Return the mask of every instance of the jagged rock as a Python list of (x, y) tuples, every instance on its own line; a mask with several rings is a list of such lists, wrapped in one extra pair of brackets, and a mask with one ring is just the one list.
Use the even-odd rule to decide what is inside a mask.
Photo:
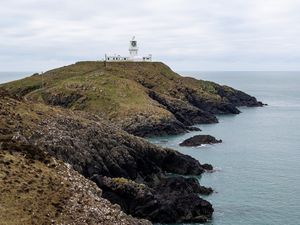
[(205, 172), (200, 163), (191, 157), (170, 149), (164, 149), (156, 146), (144, 140), (125, 133), (120, 130), (110, 128), (105, 124), (100, 125), (92, 122), (89, 124), (83, 124), (79, 121), (68, 117), (60, 117), (50, 120), (44, 121), (32, 137), (31, 141), (40, 146), (44, 146), (47, 151), (61, 159), (73, 165), (79, 171), (87, 177), (91, 177), (96, 174), (99, 174), (111, 177), (123, 177), (135, 180), (139, 178), (144, 180), (153, 179), (164, 171), (172, 173), (183, 174), (198, 175)]
[(189, 103), (193, 105), (198, 108), (202, 109), (203, 111), (208, 112), (212, 114), (239, 114), (240, 112), (236, 107), (235, 105), (229, 102), (220, 102), (208, 100), (201, 97), (197, 92), (190, 90), (185, 93), (185, 96)]
[(151, 188), (142, 184), (138, 184), (128, 180), (120, 178), (115, 179), (97, 176), (93, 178), (98, 185), (104, 192), (104, 196), (112, 202), (121, 205), (125, 212), (140, 218), (146, 218), (154, 222), (167, 223), (195, 222), (199, 221), (200, 216), (205, 221), (212, 217), (213, 209), (210, 203), (198, 197), (197, 193), (200, 193), (203, 189), (195, 179), (187, 179), (180, 177), (172, 177), (163, 179), (159, 184)]
[(181, 100), (161, 95), (153, 91), (149, 91), (149, 96), (153, 99), (157, 101), (164, 106), (171, 112), (175, 115), (176, 118), (186, 126), (190, 126), (195, 124), (214, 123), (218, 122), (217, 118), (212, 114), (204, 111), (191, 105), (188, 103)]
[(158, 121), (154, 121), (148, 118), (139, 119), (139, 122), (133, 121), (135, 122), (132, 122), (127, 125), (123, 125), (123, 129), (129, 133), (137, 136), (144, 137), (171, 135), (185, 133), (188, 129), (184, 124), (174, 118), (170, 117), (172, 118), (164, 118)]
[(176, 192), (184, 194), (189, 194), (196, 193), (204, 195), (208, 195), (212, 193), (213, 189), (209, 187), (205, 187), (200, 185), (198, 180), (195, 178), (184, 178), (180, 176), (176, 176), (174, 177), (170, 177), (162, 179), (159, 184), (155, 186), (155, 189), (160, 191), (166, 194)]
[[(265, 105), (261, 102), (256, 100), (256, 98), (249, 95), (241, 91), (237, 90), (233, 91), (233, 89), (229, 87), (225, 86), (221, 87), (222, 86), (218, 86), (217, 89), (218, 94), (223, 97), (227, 98), (229, 101), (230, 102), (236, 106), (243, 106), (254, 107), (261, 106)], [(230, 91), (225, 91), (229, 89)]]
[(196, 135), (192, 137), (185, 140), (181, 143), (178, 145), (183, 146), (199, 146), (203, 144), (210, 144), (221, 143), (222, 141), (223, 140), (218, 140), (214, 137), (210, 135)]
[(202, 164), (202, 168), (203, 168), (207, 171), (213, 171), (213, 166), (210, 164)]
[(187, 127), (187, 130), (190, 131), (201, 131), (201, 129), (200, 128), (191, 126), (192, 127)]

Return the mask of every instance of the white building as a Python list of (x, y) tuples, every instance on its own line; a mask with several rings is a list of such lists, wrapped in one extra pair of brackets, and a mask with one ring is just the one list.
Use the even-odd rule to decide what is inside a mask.
[(118, 61), (116, 62), (123, 61), (143, 61), (148, 62), (152, 61), (152, 55), (150, 54), (147, 56), (139, 57), (138, 54), (138, 47), (137, 42), (135, 39), (135, 37), (134, 36), (130, 42), (129, 49), (130, 56), (111, 55), (109, 55), (105, 54), (105, 61)]

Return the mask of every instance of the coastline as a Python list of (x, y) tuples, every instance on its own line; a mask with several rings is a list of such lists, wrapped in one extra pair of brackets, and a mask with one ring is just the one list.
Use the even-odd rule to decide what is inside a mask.
[[(46, 82), (41, 86), (39, 75), (35, 75), (27, 79), (3, 85), (2, 102), (8, 105), (3, 111), (3, 131), (12, 133), (5, 139), (1, 140), (7, 143), (6, 149), (22, 151), (17, 145), (24, 143), (30, 146), (36, 146), (56, 158), (72, 165), (74, 169), (90, 180), (94, 181), (103, 192), (103, 197), (121, 206), (124, 212), (139, 218), (149, 219), (153, 222), (206, 222), (212, 217), (213, 209), (209, 202), (199, 197), (199, 193), (211, 195), (212, 189), (201, 186), (197, 180), (177, 177), (168, 177), (166, 173), (172, 173), (180, 175), (199, 175), (207, 170), (210, 171), (214, 168), (208, 164), (201, 164), (193, 158), (173, 150), (160, 148), (126, 132), (145, 137), (156, 135), (177, 134), (197, 129), (189, 127), (199, 123), (213, 123), (217, 122), (215, 114), (239, 114), (238, 106), (243, 105), (250, 107), (263, 105), (256, 99), (240, 91), (210, 82), (198, 81), (191, 78), (183, 78), (173, 72), (166, 66), (160, 63), (147, 64), (145, 68), (138, 67), (138, 73), (136, 73), (136, 64), (126, 64), (126, 82), (134, 86), (134, 96), (138, 93), (144, 96), (140, 101), (152, 110), (159, 113), (147, 119), (149, 112), (140, 111), (138, 116), (128, 111), (124, 118), (107, 120), (106, 116), (95, 112), (89, 105), (92, 101), (89, 90), (85, 86), (87, 82), (80, 77), (81, 71), (78, 75), (68, 74), (68, 67), (49, 71), (44, 77)], [(82, 62), (70, 66), (74, 72), (74, 67), (79, 71), (83, 69), (93, 67), (98, 70), (84, 75), (90, 80), (96, 80), (103, 87), (113, 79), (112, 85), (120, 79), (124, 82), (124, 74), (119, 79), (118, 70), (124, 71), (124, 64), (114, 64), (115, 68), (112, 75), (111, 69), (107, 70), (108, 74), (103, 82), (103, 64), (94, 62)], [(170, 95), (160, 90), (161, 86), (158, 81), (151, 81), (155, 78), (164, 80), (169, 86), (176, 87), (176, 91)], [(129, 94), (116, 95), (113, 99), (121, 102), (130, 96)], [(88, 86), (93, 91), (103, 93), (103, 88)], [(17, 130), (11, 128), (11, 123), (8, 117), (12, 118), (14, 126)], [(198, 92), (207, 93), (205, 98)], [(116, 87), (109, 86), (108, 92)], [(97, 98), (102, 99), (99, 94)]]

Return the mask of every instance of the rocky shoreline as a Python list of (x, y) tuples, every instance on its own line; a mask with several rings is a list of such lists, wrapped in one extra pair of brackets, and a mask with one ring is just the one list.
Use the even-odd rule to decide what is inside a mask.
[[(213, 193), (212, 188), (202, 186), (196, 178), (188, 178), (184, 176), (198, 176), (207, 171), (213, 171), (213, 165), (201, 163), (189, 156), (174, 150), (160, 147), (150, 143), (141, 137), (176, 134), (197, 130), (193, 125), (207, 123), (218, 123), (216, 115), (230, 113), (239, 114), (238, 106), (263, 106), (256, 99), (240, 91), (213, 83), (179, 76), (162, 63), (114, 63), (105, 68), (102, 62), (81, 62), (76, 64), (46, 72), (41, 84), (40, 74), (25, 79), (0, 86), (0, 150), (4, 152), (14, 152), (29, 155), (33, 161), (40, 161), (48, 166), (40, 156), (45, 154), (54, 159), (69, 164), (71, 170), (78, 173), (90, 182), (93, 181), (101, 191), (101, 198), (108, 199), (111, 203), (119, 205), (120, 209), (125, 213), (144, 220), (136, 220), (131, 224), (149, 224), (149, 221), (162, 223), (205, 222), (211, 219), (214, 210), (211, 204), (199, 196)], [(94, 206), (85, 208), (88, 215)], [(114, 216), (120, 213), (108, 208)], [(125, 220), (130, 224), (131, 218), (124, 215)], [(40, 185), (42, 189), (47, 187)]]
[[(213, 210), (212, 205), (198, 196), (198, 194), (210, 194), (213, 190), (202, 186), (194, 179), (168, 177), (168, 173), (183, 175), (199, 175), (207, 170), (211, 170), (213, 166), (206, 164), (201, 164), (191, 157), (170, 149), (164, 149), (154, 145), (141, 138), (130, 135), (116, 127), (112, 127), (109, 123), (93, 115), (82, 113), (78, 114), (67, 110), (50, 108), (40, 105), (32, 106), (32, 104), (5, 97), (0, 100), (2, 107), (0, 111), (1, 121), (0, 133), (1, 151), (12, 151), (29, 154), (36, 160), (41, 160), (40, 156), (47, 154), (71, 165), (74, 169), (85, 177), (95, 182), (102, 191), (102, 197), (107, 199), (114, 204), (118, 204), (124, 212), (139, 218), (147, 219), (156, 222), (179, 222), (206, 221), (212, 216)], [(20, 109), (25, 114), (19, 114)]]

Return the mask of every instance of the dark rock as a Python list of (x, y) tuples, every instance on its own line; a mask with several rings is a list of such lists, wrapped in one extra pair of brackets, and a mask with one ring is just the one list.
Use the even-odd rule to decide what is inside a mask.
[(212, 171), (213, 170), (213, 166), (209, 164), (202, 164), (202, 166), (201, 164), (202, 168), (208, 171)]
[(225, 97), (231, 103), (236, 106), (245, 106), (252, 107), (263, 106), (263, 103), (256, 100), (256, 98), (249, 95), (241, 91), (237, 90), (235, 90), (227, 86), (217, 86), (216, 88), (218, 93), (221, 97)]
[(205, 98), (199, 94), (196, 90), (189, 88), (180, 88), (179, 91), (184, 94), (187, 101), (194, 106), (201, 109), (206, 112), (214, 114), (238, 114), (241, 112), (236, 108), (241, 106), (254, 107), (261, 106), (265, 105), (261, 102), (256, 100), (256, 98), (249, 95), (241, 91), (232, 88), (227, 86), (222, 86), (212, 82), (209, 82), (214, 88), (216, 92), (221, 98), (223, 100), (215, 101)]
[(207, 222), (207, 217), (203, 216), (198, 216), (194, 218), (193, 222), (198, 223), (203, 223)]
[(212, 136), (208, 135), (197, 135), (187, 139), (178, 145), (183, 146), (199, 146), (203, 144), (208, 144), (221, 143), (222, 141), (223, 140), (218, 140)]
[[(204, 171), (199, 162), (191, 157), (180, 153), (170, 149), (163, 149), (147, 142), (147, 141), (127, 134), (119, 130), (113, 130), (109, 128), (103, 128), (93, 124), (85, 126), (72, 119), (62, 119), (54, 122), (50, 127), (57, 129), (57, 132), (42, 131), (44, 135), (37, 140), (39, 144), (44, 143), (46, 144), (47, 151), (61, 159), (70, 163), (88, 178), (95, 174), (99, 174), (112, 177), (123, 177), (135, 180), (139, 177), (148, 180), (153, 176), (160, 175), (163, 171), (181, 174), (191, 174), (195, 175), (200, 174)], [(65, 138), (60, 140), (60, 135)]]
[(177, 177), (170, 177), (162, 179), (159, 184), (155, 186), (155, 189), (167, 194), (168, 193), (179, 192), (183, 194), (187, 194), (196, 193), (200, 194), (207, 195), (211, 194), (213, 191), (213, 189), (209, 187), (208, 188), (200, 185), (198, 180), (195, 178), (186, 178), (179, 176), (175, 176)]
[(205, 195), (209, 195), (213, 193), (213, 189), (210, 187), (200, 186), (198, 191), (199, 193), (200, 194)]
[(187, 127), (187, 130), (190, 131), (201, 131), (201, 129), (200, 128), (191, 126), (192, 127)]
[[(143, 139), (128, 134), (123, 131), (108, 125), (91, 122), (84, 124), (75, 119), (66, 117), (57, 117), (43, 122), (40, 126), (40, 130), (36, 130), (36, 134), (32, 136), (30, 141), (39, 146), (44, 146), (49, 153), (70, 164), (78, 171), (88, 178), (96, 182), (99, 187), (103, 189), (103, 196), (112, 202), (120, 205), (124, 211), (137, 217), (149, 219), (155, 222), (168, 222), (193, 221), (194, 217), (202, 215), (210, 219), (213, 210), (211, 204), (198, 197), (198, 193), (207, 194), (210, 190), (199, 185), (196, 180), (179, 178), (175, 178), (164, 180), (165, 174), (169, 173), (185, 175), (201, 175), (205, 170), (199, 162), (191, 157), (180, 153), (171, 149), (164, 149), (150, 143)], [(175, 189), (176, 185), (173, 183), (177, 183), (178, 192)], [(108, 178), (103, 179), (104, 175)]]
[(187, 127), (182, 123), (174, 118), (166, 118), (162, 119), (159, 121), (152, 121), (148, 118), (144, 118), (137, 120), (133, 121), (128, 125), (122, 128), (126, 131), (131, 134), (142, 137), (161, 136), (170, 135), (174, 135), (184, 133), (187, 131)]
[(202, 174), (204, 171), (204, 169), (200, 163), (192, 158), (191, 156), (187, 155), (180, 154), (180, 157), (177, 152), (169, 149), (165, 149), (168, 153), (166, 157), (164, 159), (162, 166), (163, 170), (172, 173), (183, 175), (193, 175)]
[(212, 114), (208, 112), (202, 110), (184, 101), (159, 94), (153, 91), (150, 91), (149, 94), (150, 97), (166, 107), (168, 111), (172, 112), (177, 119), (184, 124), (184, 125), (189, 126), (196, 124), (201, 124), (214, 123), (218, 122), (217, 118)]
[(175, 177), (163, 179), (159, 184), (151, 188), (145, 185), (136, 183), (125, 179), (113, 179), (105, 177), (100, 177), (98, 176), (93, 178), (97, 184), (103, 191), (103, 197), (107, 198), (113, 203), (119, 204), (125, 212), (139, 218), (146, 218), (154, 222), (167, 223), (195, 222), (199, 222), (201, 217), (205, 221), (212, 217), (213, 209), (210, 203), (200, 198), (197, 193), (201, 192), (201, 187), (195, 179), (187, 179), (180, 177)]
[(190, 90), (187, 90), (186, 95), (188, 102), (196, 107), (201, 109), (206, 112), (208, 112), (212, 114), (239, 114), (240, 112), (233, 103), (227, 102), (221, 102), (213, 101), (202, 98), (199, 94), (194, 91)]

